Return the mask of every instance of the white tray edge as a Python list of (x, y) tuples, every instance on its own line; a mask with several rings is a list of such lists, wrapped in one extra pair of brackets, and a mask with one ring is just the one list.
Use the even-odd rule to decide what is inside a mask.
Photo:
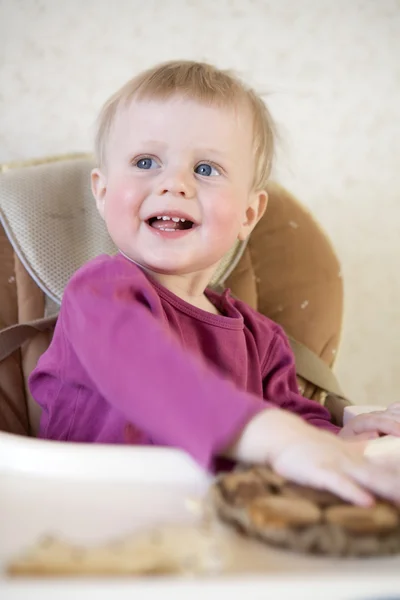
[(138, 481), (142, 483), (197, 484), (207, 483), (211, 478), (189, 455), (177, 449), (151, 446), (134, 446), (99, 444), (90, 444), (41, 440), (0, 432), (0, 471), (51, 477), (95, 479)]

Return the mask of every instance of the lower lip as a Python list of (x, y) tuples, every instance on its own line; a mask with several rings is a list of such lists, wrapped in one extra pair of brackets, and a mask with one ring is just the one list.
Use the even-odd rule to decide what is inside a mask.
[(196, 227), (197, 226), (193, 226), (189, 229), (182, 230), (168, 231), (157, 229), (152, 227), (147, 223), (146, 222), (146, 226), (150, 229), (152, 233), (160, 237), (167, 239), (178, 239), (183, 237), (187, 235), (193, 231)]

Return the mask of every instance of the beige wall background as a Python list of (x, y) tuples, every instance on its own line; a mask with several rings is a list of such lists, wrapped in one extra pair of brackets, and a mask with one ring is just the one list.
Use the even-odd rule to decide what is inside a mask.
[(399, 271), (400, 241), (400, 0), (171, 0), (0, 0), (0, 162), (65, 152), (91, 150), (92, 123), (102, 102), (119, 86), (136, 73), (158, 61), (175, 58), (201, 58), (238, 71), (265, 96), (279, 126), (282, 139), (274, 177), (296, 194), (313, 212), (330, 235), (343, 264), (346, 311), (343, 339), (336, 368), (347, 393), (358, 403), (378, 403), (384, 405), (400, 399), (400, 278)]

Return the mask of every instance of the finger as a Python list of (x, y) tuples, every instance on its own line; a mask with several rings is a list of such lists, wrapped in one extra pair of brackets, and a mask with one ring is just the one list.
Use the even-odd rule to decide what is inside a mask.
[(375, 427), (375, 431), (379, 431), (380, 434), (388, 435), (392, 435), (400, 438), (400, 422), (395, 421), (391, 418), (383, 418)]
[(385, 412), (384, 414), (389, 415), (398, 419), (399, 419), (400, 413), (400, 407), (389, 407)]
[(336, 494), (344, 500), (361, 506), (371, 506), (374, 502), (373, 496), (350, 476), (346, 475), (344, 472), (340, 472), (335, 470), (321, 469), (315, 475), (315, 480), (310, 484), (321, 489), (324, 489)]
[(378, 417), (377, 414), (372, 413), (368, 415), (363, 415), (363, 419), (357, 419), (355, 418), (351, 428), (354, 433), (358, 435), (370, 431), (374, 432), (378, 431), (382, 433), (396, 436), (400, 436), (400, 423), (391, 416), (384, 413)]
[[(377, 431), (367, 431), (356, 435), (358, 436), (355, 439), (356, 442), (370, 441), (376, 439), (380, 437), (380, 433)], [(363, 446), (365, 450), (365, 448), (367, 444), (364, 444)]]
[(362, 464), (350, 461), (348, 465), (344, 465), (344, 469), (347, 475), (353, 478), (356, 482), (377, 495), (392, 500), (396, 502), (400, 502), (400, 471), (397, 466), (393, 466), (380, 464), (365, 459)]

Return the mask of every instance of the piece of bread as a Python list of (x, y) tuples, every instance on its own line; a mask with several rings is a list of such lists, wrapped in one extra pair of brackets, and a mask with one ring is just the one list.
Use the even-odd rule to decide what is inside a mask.
[(220, 548), (212, 530), (201, 526), (179, 525), (161, 526), (103, 544), (91, 545), (78, 545), (53, 537), (43, 538), (24, 553), (12, 560), (7, 569), (7, 574), (13, 576), (45, 576), (49, 577), (64, 576), (137, 576), (204, 574), (217, 572), (222, 568), (224, 552)]
[(349, 504), (330, 492), (314, 489), (287, 481), (267, 468), (261, 467), (248, 468), (221, 475), (212, 486), (210, 499), (218, 517), (246, 535), (257, 538), (265, 543), (307, 553), (336, 556), (367, 556), (395, 554), (400, 552), (400, 507), (378, 498), (374, 506), (366, 508)]

